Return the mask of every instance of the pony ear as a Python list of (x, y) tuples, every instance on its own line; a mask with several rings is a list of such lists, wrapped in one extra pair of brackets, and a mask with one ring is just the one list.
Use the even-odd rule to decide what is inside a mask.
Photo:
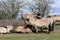
[(7, 26), (4, 26), (4, 28), (7, 28)]
[(48, 18), (50, 17), (52, 16), (48, 16)]
[(56, 16), (55, 14), (54, 17)]

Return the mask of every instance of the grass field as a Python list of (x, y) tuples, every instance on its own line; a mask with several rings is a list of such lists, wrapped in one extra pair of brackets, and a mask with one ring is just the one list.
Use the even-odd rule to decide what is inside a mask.
[[(58, 23), (56, 23), (54, 31), (49, 34), (44, 33), (40, 33), (36, 34), (36, 33), (24, 34), (19, 34), (15, 33), (7, 34), (0, 34), (0, 40), (60, 40), (60, 25), (58, 25)], [(60, 24), (60, 23), (59, 23), (59, 24)]]

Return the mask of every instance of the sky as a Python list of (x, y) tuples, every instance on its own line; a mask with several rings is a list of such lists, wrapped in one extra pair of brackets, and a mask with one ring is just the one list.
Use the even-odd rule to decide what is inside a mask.
[(54, 2), (55, 3), (51, 4), (51, 9), (52, 7), (50, 14), (51, 15), (60, 15), (60, 0), (53, 0)]

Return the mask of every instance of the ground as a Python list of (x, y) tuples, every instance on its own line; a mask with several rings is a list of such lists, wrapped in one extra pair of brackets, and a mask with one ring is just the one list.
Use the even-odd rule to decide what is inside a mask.
[[(24, 34), (19, 34), (15, 33), (7, 34), (0, 34), (0, 40), (60, 40), (60, 22), (56, 22), (55, 28), (54, 31), (49, 34), (44, 33), (40, 33), (36, 34), (36, 33)], [(58, 23), (58, 24), (57, 25), (57, 23)]]

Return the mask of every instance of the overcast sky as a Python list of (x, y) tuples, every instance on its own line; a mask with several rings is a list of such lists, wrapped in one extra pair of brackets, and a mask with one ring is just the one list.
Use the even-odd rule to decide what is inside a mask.
[(54, 0), (54, 2), (55, 3), (51, 4), (52, 9), (50, 10), (53, 10), (49, 13), (52, 15), (60, 15), (60, 0)]

